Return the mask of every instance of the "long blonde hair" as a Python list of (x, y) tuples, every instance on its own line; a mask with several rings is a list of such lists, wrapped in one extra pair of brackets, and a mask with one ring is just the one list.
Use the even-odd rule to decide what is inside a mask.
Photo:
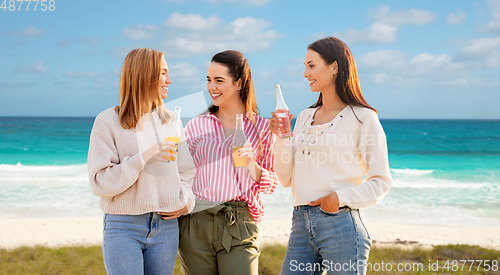
[(160, 91), (160, 84), (161, 66), (164, 53), (151, 49), (142, 48), (132, 50), (126, 57), (121, 71), (120, 84), (120, 105), (114, 109), (118, 113), (121, 126), (125, 129), (132, 129), (138, 127), (140, 130), (140, 125), (136, 125), (145, 114), (149, 114), (152, 110), (156, 110), (163, 123), (169, 120), (169, 115), (165, 110)]

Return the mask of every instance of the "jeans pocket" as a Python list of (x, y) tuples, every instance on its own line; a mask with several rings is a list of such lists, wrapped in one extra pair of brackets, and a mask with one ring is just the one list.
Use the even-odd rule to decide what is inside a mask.
[(324, 214), (328, 216), (335, 216), (346, 211), (348, 209), (346, 208), (339, 208), (339, 210), (335, 212), (329, 212), (322, 209), (321, 206), (318, 206), (318, 209)]

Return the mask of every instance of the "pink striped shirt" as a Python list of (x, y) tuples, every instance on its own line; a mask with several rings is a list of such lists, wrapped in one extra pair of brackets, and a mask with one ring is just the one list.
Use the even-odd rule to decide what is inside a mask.
[[(215, 115), (210, 113), (196, 117), (187, 123), (185, 133), (190, 151), (197, 169), (193, 185), (193, 189), (196, 199), (215, 202), (238, 201), (245, 201), (248, 205), (251, 216), (258, 223), (261, 219), (264, 211), (259, 193), (272, 194), (277, 187), (278, 179), (273, 167), (275, 138), (269, 130), (269, 121), (255, 114), (253, 122), (244, 115), (244, 130), (248, 139), (257, 154), (255, 158), (262, 170), (260, 183), (255, 182), (246, 168), (235, 168), (232, 164), (232, 152), (231, 147), (233, 135), (225, 137), (223, 126)], [(262, 149), (260, 149), (259, 135), (262, 142)]]

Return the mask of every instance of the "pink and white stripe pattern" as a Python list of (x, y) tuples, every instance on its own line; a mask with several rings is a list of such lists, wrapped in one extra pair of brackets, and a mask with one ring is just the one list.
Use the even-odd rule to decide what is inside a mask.
[[(257, 115), (254, 116), (253, 123), (245, 114), (244, 119), (244, 130), (256, 153), (256, 160), (259, 164), (262, 172), (259, 184), (254, 181), (246, 168), (235, 168), (232, 164), (232, 154), (231, 145), (233, 136), (225, 137), (223, 126), (215, 115), (210, 113), (193, 118), (186, 126), (185, 133), (190, 151), (197, 169), (193, 189), (196, 199), (215, 202), (238, 201), (245, 201), (248, 205), (250, 213), (257, 223), (261, 220), (264, 210), (258, 193), (272, 194), (278, 185), (278, 179), (273, 167), (275, 138), (269, 130), (269, 121)], [(262, 150), (260, 147), (259, 134), (262, 141)]]

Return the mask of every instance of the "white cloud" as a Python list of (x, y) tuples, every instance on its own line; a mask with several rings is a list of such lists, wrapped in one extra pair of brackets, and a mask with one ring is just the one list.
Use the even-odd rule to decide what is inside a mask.
[[(151, 25), (135, 25), (124, 28), (122, 34), (130, 40), (144, 40), (153, 38), (158, 33), (163, 34), (160, 51), (165, 52), (166, 57), (183, 57), (202, 54), (211, 53), (228, 49), (236, 49), (243, 52), (256, 52), (268, 49), (275, 40), (283, 36), (268, 28), (272, 25), (270, 21), (262, 20), (251, 17), (239, 18), (228, 24), (224, 24), (223, 20), (216, 15), (205, 18), (198, 14), (182, 14), (175, 11), (170, 17), (165, 20), (163, 26)], [(119, 57), (124, 57), (129, 52), (129, 48), (118, 47), (111, 51), (111, 55)]]
[(76, 72), (76, 71), (72, 69), (70, 70), (65, 72), (64, 75), (71, 78), (92, 78), (96, 76), (94, 72), (93, 71), (83, 72)]
[(439, 54), (421, 53), (414, 56), (409, 56), (404, 52), (397, 50), (383, 50), (370, 52), (357, 59), (357, 66), (360, 73), (361, 82), (368, 82), (385, 87), (396, 86), (406, 89), (411, 89), (418, 86), (422, 88), (430, 87), (434, 90), (438, 87), (455, 87), (463, 89), (465, 87), (472, 87), (477, 88), (477, 86), (491, 88), (494, 84), (482, 77), (472, 76), (471, 71), (483, 68), (490, 68), (494, 66), (500, 66), (500, 54), (498, 50), (491, 51), (492, 48), (500, 49), (500, 38), (496, 39), (485, 39), (471, 40), (453, 55), (443, 54)]
[(338, 37), (342, 40), (349, 45), (355, 44), (364, 43), (372, 45), (378, 44), (391, 43), (397, 40), (396, 33), (399, 27), (377, 23), (375, 23), (369, 28), (362, 30), (358, 30), (350, 28), (346, 30), (342, 33), (335, 33), (332, 35)]
[(170, 66), (169, 64), (169, 74), (174, 84), (177, 82), (181, 84), (189, 84), (193, 85), (195, 83), (199, 83), (204, 80), (201, 69), (198, 67), (192, 66), (187, 62), (183, 62)]
[(135, 48), (131, 47), (127, 47), (119, 46), (120, 47), (116, 47), (109, 52), (111, 56), (117, 57), (120, 58), (125, 58), (129, 52), (133, 50)]
[(57, 46), (60, 48), (66, 48), (72, 44), (72, 42), (69, 38), (68, 40), (60, 41), (57, 43)]
[(312, 36), (311, 34), (307, 40), (308, 41), (314, 41), (325, 38), (329, 36), (327, 33), (323, 32), (319, 32), (317, 33), (313, 33)]
[(431, 74), (435, 75), (441, 72), (445, 73), (448, 72), (455, 72), (462, 69), (461, 64), (453, 63), (450, 56), (445, 54), (435, 55), (430, 54), (426, 53), (421, 53), (409, 60), (410, 70), (403, 72), (407, 75), (414, 76), (427, 76)]
[(14, 72), (23, 73), (38, 73), (42, 74), (49, 73), (50, 71), (50, 69), (46, 66), (43, 64), (46, 62), (42, 61), (40, 61), (31, 65), (25, 66), (18, 66), (14, 68)]
[(368, 28), (362, 30), (358, 30), (350, 28), (340, 33), (336, 32), (333, 35), (345, 41), (349, 45), (363, 43), (372, 45), (392, 43), (397, 40), (397, 32), (400, 26), (407, 25), (420, 25), (427, 24), (435, 20), (436, 16), (434, 13), (427, 11), (414, 9), (406, 10), (402, 10), (391, 12), (389, 6), (383, 6), (378, 8), (369, 10), (370, 16), (374, 19), (374, 23)]
[[(305, 58), (301, 57), (299, 58), (292, 59), (282, 66), (273, 70), (268, 70), (264, 69), (253, 73), (254, 84), (258, 92), (265, 95), (274, 97), (275, 95), (274, 84), (281, 84), (282, 90), (288, 94), (295, 94), (298, 92), (308, 91), (308, 83), (307, 79), (303, 77), (305, 67), (303, 64)], [(258, 87), (262, 87), (259, 90)]]
[(99, 37), (80, 37), (77, 39), (69, 39), (57, 42), (57, 47), (60, 48), (66, 48), (73, 44), (74, 43), (87, 44), (85, 45), (95, 46), (100, 42), (101, 38)]
[(489, 8), (491, 11), (492, 21), (488, 23), (485, 29), (487, 31), (497, 35), (500, 35), (500, 1), (496, 0), (487, 0), (486, 3)]
[(360, 74), (371, 74), (371, 79), (373, 83), (380, 84), (390, 84), (404, 86), (425, 83), (433, 85), (455, 85), (462, 82), (466, 75), (465, 67), (463, 63), (453, 61), (451, 56), (445, 54), (435, 55), (427, 53), (422, 53), (410, 58), (403, 52), (396, 50), (380, 50), (382, 51), (370, 52), (359, 58), (357, 63)]
[(100, 40), (100, 38), (98, 37), (78, 37), (80, 38), (76, 41), (82, 44), (88, 44), (86, 45), (96, 46)]
[(359, 58), (356, 62), (359, 71), (365, 70), (372, 71), (376, 72), (381, 69), (386, 70), (396, 69), (401, 66), (406, 58), (406, 54), (401, 51), (397, 50), (380, 50), (382, 51), (370, 52)]
[(33, 26), (28, 26), (25, 30), (21, 32), (13, 31), (11, 33), (12, 35), (22, 37), (41, 37), (46, 32), (42, 29), (39, 29)]
[(395, 12), (390, 12), (390, 8), (387, 6), (383, 6), (375, 9), (370, 9), (369, 13), (370, 13), (376, 23), (386, 24), (394, 26), (411, 25), (420, 25), (427, 24), (435, 20), (436, 16), (434, 13), (428, 11), (415, 9), (394, 11)]
[(484, 67), (491, 68), (496, 67), (500, 65), (500, 36), (495, 38), (489, 38), (473, 39), (467, 42), (466, 45), (459, 49), (455, 55), (454, 60), (459, 61), (466, 61), (475, 60), (479, 62), (478, 67)]
[(18, 82), (14, 81), (7, 81), (5, 82), (0, 82), (0, 91), (5, 91), (9, 92), (13, 90), (14, 89), (24, 88), (28, 87), (32, 88), (38, 85), (36, 84), (39, 84), (34, 81), (27, 82), (25, 81)]
[(262, 6), (273, 0), (207, 0), (213, 4), (219, 4), (225, 2), (226, 2), (237, 5), (252, 6)]
[(156, 26), (151, 24), (152, 25), (135, 24), (137, 25), (132, 25), (128, 27), (125, 27), (122, 33), (125, 37), (131, 40), (146, 40), (154, 38), (154, 37), (156, 33)]
[(222, 25), (222, 21), (216, 14), (206, 19), (201, 16), (202, 15), (196, 14), (191, 14), (183, 15), (175, 11), (171, 16), (171, 17), (165, 20), (165, 26), (169, 27), (173, 27), (177, 29), (191, 31), (201, 31), (205, 30), (214, 29)]
[(119, 83), (121, 71), (121, 67), (116, 67), (106, 72), (102, 72), (97, 75), (96, 76), (92, 82), (92, 88), (97, 89), (102, 89), (106, 91), (113, 91), (119, 88)]
[(273, 1), (271, 0), (249, 0), (247, 1), (243, 1), (243, 2), (248, 4), (249, 5), (258, 6), (262, 6), (268, 3), (269, 2)]
[(95, 56), (96, 54), (96, 52), (94, 51), (88, 51), (78, 54), (80, 56)]
[(465, 12), (461, 12), (460, 9), (457, 8), (456, 10), (456, 14), (450, 12), (450, 13), (448, 16), (448, 24), (451, 25), (456, 25), (461, 23), (466, 19), (467, 15)]
[(236, 49), (243, 52), (256, 52), (268, 49), (275, 40), (279, 39), (281, 35), (275, 31), (268, 29), (272, 22), (251, 17), (239, 18), (225, 26), (222, 21), (218, 16), (214, 15), (205, 19), (200, 15), (173, 13), (172, 16), (165, 21), (168, 35), (162, 42), (166, 56), (193, 55), (211, 53), (228, 49)]

